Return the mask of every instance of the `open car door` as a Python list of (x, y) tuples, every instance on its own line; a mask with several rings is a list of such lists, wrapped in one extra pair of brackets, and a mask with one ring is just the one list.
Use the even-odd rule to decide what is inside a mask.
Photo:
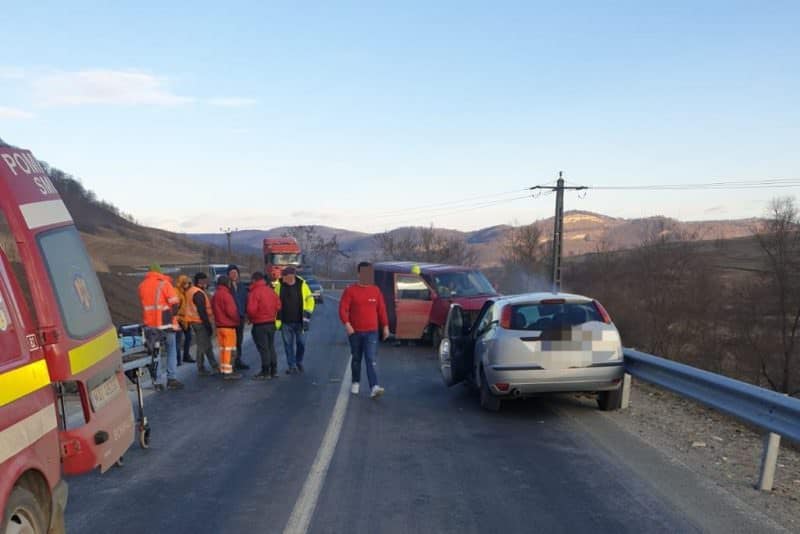
[(465, 313), (459, 304), (452, 304), (449, 311), (445, 325), (444, 335), (439, 347), (439, 362), (441, 374), (445, 384), (449, 387), (464, 381), (468, 376), (472, 366), (474, 351), (474, 344), (469, 332), (470, 326), (467, 322)]
[[(98, 467), (104, 471), (113, 465), (129, 447), (133, 438), (133, 420), (117, 337), (100, 284), (78, 231), (58, 192), (39, 163), (29, 151), (0, 145), (0, 207), (15, 241), (29, 285), (37, 322), (37, 331), (27, 339), (31, 349), (43, 348), (50, 378), (60, 393), (60, 438), (64, 473), (71, 475), (83, 473)], [(79, 408), (76, 412), (77, 418), (69, 417), (64, 396), (67, 391), (77, 393)]]

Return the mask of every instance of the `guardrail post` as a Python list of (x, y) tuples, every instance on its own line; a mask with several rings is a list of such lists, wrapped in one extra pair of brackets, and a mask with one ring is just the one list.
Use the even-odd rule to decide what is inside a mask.
[(773, 488), (775, 472), (780, 445), (781, 436), (770, 432), (764, 436), (764, 449), (762, 459), (761, 470), (757, 489), (764, 491), (771, 491)]
[(621, 400), (620, 409), (627, 409), (630, 404), (630, 398), (632, 379), (631, 374), (625, 373), (623, 377), (622, 391), (622, 395)]

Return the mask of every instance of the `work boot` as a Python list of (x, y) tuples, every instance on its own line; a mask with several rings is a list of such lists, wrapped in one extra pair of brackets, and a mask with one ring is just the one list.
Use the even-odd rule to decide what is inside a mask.
[(275, 379), (278, 378), (279, 374), (278, 376), (277, 366), (273, 367), (271, 369), (270, 375), (271, 373), (271, 378)]
[(188, 354), (186, 354), (183, 358), (183, 362), (186, 363), (196, 363), (196, 360), (193, 358)]
[(176, 379), (168, 379), (167, 382), (167, 389), (172, 390), (180, 390), (184, 388), (184, 384), (179, 381)]
[(299, 372), (300, 373), (304, 373), (304, 367), (302, 363), (298, 363), (297, 365), (297, 369)]
[(224, 380), (237, 380), (242, 378), (242, 377), (241, 373), (234, 372), (232, 373), (224, 374), (223, 377)]
[(265, 371), (262, 371), (252, 377), (253, 380), (256, 380), (261, 381), (269, 379), (270, 377), (269, 373)]

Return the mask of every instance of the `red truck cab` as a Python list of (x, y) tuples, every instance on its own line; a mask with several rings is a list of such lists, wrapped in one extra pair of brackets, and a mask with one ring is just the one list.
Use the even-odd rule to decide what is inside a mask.
[[(101, 286), (70, 214), (44, 170), (30, 152), (0, 144), (0, 232), (13, 238), (0, 246), (0, 509), (3, 513), (0, 531), (64, 532), (63, 515), (68, 493), (62, 475), (83, 474), (96, 468), (105, 471), (119, 460), (132, 442), (134, 427), (118, 342)], [(21, 265), (15, 274), (7, 253)]]
[(263, 249), (265, 265), (265, 275), (273, 282), (279, 279), (281, 275), (281, 271), (288, 266), (300, 267), (302, 264), (302, 256), (300, 247), (296, 239), (291, 237), (281, 237), (279, 238), (265, 238), (263, 241)]
[(451, 304), (456, 303), (460, 305), (468, 317), (476, 316), (485, 301), (498, 295), (496, 291), (480, 270), (468, 267), (438, 264), (396, 261), (374, 263), (375, 284), (380, 288), (386, 303), (391, 331), (397, 339), (404, 340), (428, 339), (437, 347), (442, 335), (442, 331)]

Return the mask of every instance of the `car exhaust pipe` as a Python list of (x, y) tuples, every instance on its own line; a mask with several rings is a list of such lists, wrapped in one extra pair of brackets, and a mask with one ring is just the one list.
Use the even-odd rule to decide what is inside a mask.
[(516, 399), (520, 398), (521, 396), (521, 392), (517, 389), (513, 389), (511, 393), (511, 396)]

